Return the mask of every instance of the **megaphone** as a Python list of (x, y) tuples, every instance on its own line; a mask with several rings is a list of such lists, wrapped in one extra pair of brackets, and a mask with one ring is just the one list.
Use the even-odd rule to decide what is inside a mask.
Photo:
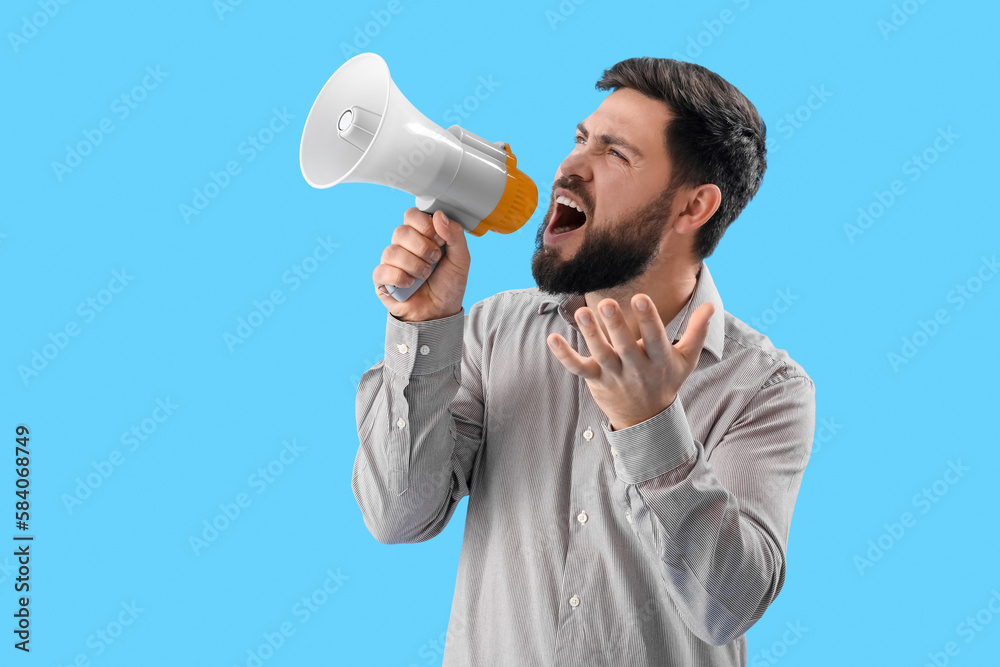
[[(321, 89), (306, 119), (300, 146), (300, 167), (305, 180), (313, 187), (321, 189), (348, 182), (383, 184), (415, 195), (415, 207), (428, 214), (440, 210), (474, 236), (481, 236), (489, 230), (505, 234), (516, 231), (531, 217), (537, 205), (537, 189), (533, 181), (516, 167), (516, 159), (507, 143), (491, 143), (455, 124), (445, 130), (422, 115), (394, 85), (385, 61), (375, 53), (361, 53), (341, 65)], [(386, 286), (386, 290), (398, 301), (406, 301), (425, 280), (418, 278), (411, 287)]]

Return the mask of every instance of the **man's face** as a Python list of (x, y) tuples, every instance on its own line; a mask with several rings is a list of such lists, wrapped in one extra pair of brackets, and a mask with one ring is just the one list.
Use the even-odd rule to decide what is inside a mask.
[[(609, 95), (576, 131), (577, 144), (560, 166), (555, 176), (549, 208), (537, 233), (535, 253), (532, 258), (532, 275), (543, 292), (583, 294), (609, 289), (627, 283), (642, 274), (658, 255), (663, 232), (667, 229), (674, 192), (664, 192), (671, 175), (662, 132), (671, 116), (666, 105), (630, 89), (619, 89)], [(585, 223), (572, 231), (555, 234), (563, 226), (578, 226), (584, 219), (583, 215), (556, 201), (559, 196), (567, 196), (583, 208)]]

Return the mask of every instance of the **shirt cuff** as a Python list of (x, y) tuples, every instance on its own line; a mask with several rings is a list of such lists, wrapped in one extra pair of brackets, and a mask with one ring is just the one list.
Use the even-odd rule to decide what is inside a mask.
[(394, 317), (391, 313), (387, 313), (384, 365), (391, 371), (401, 376), (421, 375), (433, 373), (462, 362), (465, 313), (464, 307), (460, 312), (445, 318), (420, 322), (406, 322)]
[(698, 453), (678, 394), (670, 406), (647, 420), (623, 429), (612, 431), (608, 418), (601, 423), (606, 438), (611, 445), (616, 476), (624, 483), (637, 484), (671, 471)]

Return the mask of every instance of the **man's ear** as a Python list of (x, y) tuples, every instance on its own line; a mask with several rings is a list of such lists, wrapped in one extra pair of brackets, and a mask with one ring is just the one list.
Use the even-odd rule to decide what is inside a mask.
[(714, 184), (704, 184), (696, 187), (682, 189), (678, 196), (681, 206), (674, 228), (677, 233), (682, 234), (693, 233), (710, 219), (718, 209), (721, 204), (721, 190)]

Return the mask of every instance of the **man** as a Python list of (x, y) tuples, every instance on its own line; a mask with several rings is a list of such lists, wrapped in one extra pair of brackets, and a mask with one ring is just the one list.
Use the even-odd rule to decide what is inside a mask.
[(743, 666), (747, 659), (746, 633), (784, 586), (786, 548), (794, 504), (811, 447), (815, 412), (813, 382), (803, 369), (765, 337), (725, 311), (704, 260), (756, 192), (765, 170), (765, 127), (753, 105), (726, 80), (698, 65), (664, 59), (640, 58), (616, 63), (596, 84), (612, 93), (577, 128), (576, 145), (557, 171), (548, 211), (538, 232), (532, 270), (538, 288), (510, 290), (476, 303), (465, 316), (462, 305), (470, 259), (462, 227), (410, 208), (373, 273), (374, 284), (408, 286), (447, 250), (438, 267), (406, 303), (379, 292), (388, 311), (384, 358), (362, 376), (357, 395), (358, 450), (352, 485), (367, 528), (386, 544), (425, 541), (442, 531), (462, 497), (470, 497), (443, 665)]

